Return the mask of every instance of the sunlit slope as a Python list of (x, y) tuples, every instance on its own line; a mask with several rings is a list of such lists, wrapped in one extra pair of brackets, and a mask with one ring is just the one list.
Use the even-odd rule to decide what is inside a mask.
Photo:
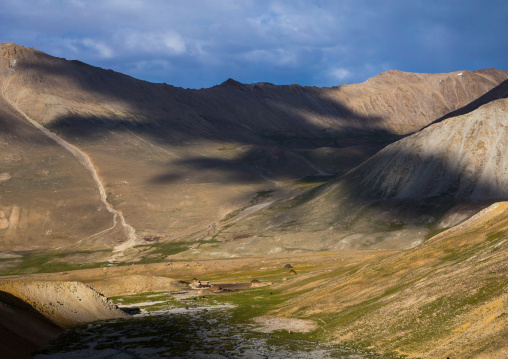
[(107, 298), (92, 288), (80, 282), (54, 281), (1, 280), (0, 283), (0, 290), (11, 294), (29, 304), (41, 314), (52, 322), (61, 327), (67, 328), (76, 325), (94, 321), (115, 318), (126, 318), (128, 315), (116, 307), (116, 305)]
[(122, 238), (123, 234), (116, 231), (109, 231), (109, 238), (98, 238), (95, 234), (111, 227), (114, 219), (106, 210), (100, 200), (98, 191), (91, 177), (85, 168), (66, 150), (33, 127), (0, 97), (0, 249), (13, 251), (43, 249), (69, 246), (84, 238), (89, 238), (88, 244), (91, 248), (100, 249), (110, 248), (116, 239)]
[[(474, 200), (508, 198), (508, 100), (500, 99), (488, 103), (468, 114), (451, 118), (433, 125), (382, 150), (349, 175), (352, 182), (358, 183), (359, 189), (365, 197), (370, 197), (386, 199), (427, 198), (445, 196), (462, 200)], [(508, 82), (504, 87), (508, 89)]]
[[(219, 237), (227, 242), (220, 248), (226, 253), (236, 253), (251, 248), (269, 251), (277, 247), (279, 251), (295, 250), (364, 248), (395, 249), (409, 248), (422, 242), (437, 232), (455, 225), (493, 202), (508, 199), (508, 100), (502, 97), (487, 103), (473, 111), (432, 125), (385, 148), (343, 177), (287, 201), (281, 201), (241, 221), (232, 224), (221, 232)], [(508, 88), (508, 83), (503, 83), (500, 90)]]
[(435, 236), (425, 243), (411, 250), (355, 271), (336, 276), (333, 280), (286, 303), (279, 312), (288, 315), (313, 318), (324, 321), (325, 337), (346, 344), (352, 343), (381, 352), (396, 352), (424, 358), (448, 357), (473, 358), (503, 358), (508, 354), (508, 319), (506, 315), (508, 308), (508, 280), (506, 264), (508, 260), (508, 201), (492, 205), (462, 224)]
[(54, 281), (2, 280), (0, 284), (0, 331), (1, 335), (0, 356), (4, 358), (30, 358), (30, 353), (48, 344), (49, 341), (54, 339), (67, 328), (77, 325), (95, 321), (116, 318), (128, 318), (127, 314), (122, 311), (111, 301), (90, 287), (78, 282)]

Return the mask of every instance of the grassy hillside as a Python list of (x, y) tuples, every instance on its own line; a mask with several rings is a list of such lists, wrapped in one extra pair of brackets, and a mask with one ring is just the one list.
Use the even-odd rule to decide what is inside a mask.
[(330, 340), (371, 350), (404, 354), (414, 357), (502, 358), (507, 355), (508, 319), (508, 278), (507, 274), (508, 250), (508, 202), (501, 202), (491, 206), (461, 225), (439, 234), (420, 246), (366, 267), (332, 277), (318, 287), (287, 302), (280, 306), (279, 314), (310, 318), (323, 323), (323, 336)]

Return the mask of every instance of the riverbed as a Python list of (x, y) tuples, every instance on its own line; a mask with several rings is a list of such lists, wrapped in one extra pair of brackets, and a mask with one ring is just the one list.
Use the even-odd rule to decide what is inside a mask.
[(381, 358), (380, 356), (360, 353), (323, 343), (301, 339), (298, 334), (286, 329), (270, 331), (258, 323), (234, 323), (230, 313), (236, 306), (208, 297), (194, 297), (188, 294), (159, 293), (155, 294), (115, 298), (115, 302), (132, 314), (131, 318), (98, 322), (66, 331), (48, 348), (35, 355), (36, 359), (71, 358), (108, 358), (112, 359), (131, 358), (271, 358), (333, 358), (356, 359)]

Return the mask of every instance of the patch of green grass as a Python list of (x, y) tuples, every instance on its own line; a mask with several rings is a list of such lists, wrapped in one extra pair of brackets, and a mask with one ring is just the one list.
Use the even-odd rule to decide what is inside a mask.
[(19, 261), (19, 258), (0, 258), (0, 263), (3, 262), (10, 262)]
[(86, 349), (90, 346), (83, 341), (83, 336), (81, 332), (82, 329), (86, 328), (86, 325), (82, 325), (74, 328), (73, 330), (68, 330), (64, 332), (57, 338), (51, 342), (49, 347), (40, 350), (33, 354), (40, 354), (47, 355), (51, 353), (56, 350), (68, 349), (77, 350)]
[(263, 190), (256, 192), (256, 194), (250, 201), (252, 205), (259, 203), (260, 201), (261, 200), (271, 196), (271, 192), (272, 193), (276, 190), (270, 189), (268, 190)]
[(252, 289), (248, 290), (229, 293), (224, 293), (223, 295), (217, 296), (216, 300), (219, 302), (230, 303), (237, 306), (232, 311), (232, 320), (237, 323), (244, 323), (255, 317), (265, 315), (279, 305), (294, 297), (295, 293), (288, 294), (279, 289), (276, 289), (269, 286), (256, 289)]
[[(189, 249), (189, 244), (191, 243), (185, 242), (169, 242), (167, 243), (158, 243), (151, 246), (155, 249), (151, 254), (156, 254), (160, 257), (164, 257), (182, 252)], [(147, 258), (143, 259), (151, 263), (156, 262), (158, 258), (153, 258), (153, 261)]]
[[(504, 236), (499, 232), (491, 235), (487, 236), (487, 240), (471, 245), (467, 243), (461, 246), (457, 246), (443, 250), (447, 253), (442, 259), (444, 261), (449, 261), (460, 262), (468, 259), (480, 253), (485, 252), (491, 252), (497, 250), (494, 247), (492, 242), (500, 239)], [(439, 263), (435, 264), (439, 266)]]
[(302, 183), (294, 184), (293, 186), (299, 189), (307, 189), (317, 187), (326, 183), (328, 182), (326, 181), (320, 181), (318, 182), (314, 182)]
[(487, 240), (490, 242), (494, 241), (501, 238), (502, 237), (506, 236), (508, 234), (507, 231), (498, 231), (500, 232), (490, 233), (487, 236)]
[(335, 176), (321, 176), (315, 175), (317, 176), (307, 176), (296, 180), (289, 183), (287, 184), (289, 185), (299, 189), (305, 189), (317, 187), (326, 183), (335, 178), (337, 177)]
[[(254, 279), (270, 281), (275, 281), (279, 280), (283, 277), (289, 276), (289, 269), (282, 268), (285, 263), (282, 263), (280, 268), (266, 269), (254, 269), (250, 268), (232, 273), (228, 273), (213, 275), (205, 279), (215, 282), (228, 282), (235, 281), (233, 282), (250, 281)], [(302, 274), (310, 272), (314, 268), (316, 268), (316, 265), (301, 265), (294, 268), (297, 273)]]
[(79, 263), (65, 262), (65, 258), (68, 256), (73, 256), (81, 254), (86, 256), (92, 254), (100, 252), (109, 253), (109, 251), (78, 251), (74, 252), (59, 253), (53, 252), (38, 252), (22, 253), (22, 258), (20, 263), (3, 271), (0, 275), (17, 275), (39, 273), (50, 273), (75, 270), (80, 269), (85, 269), (102, 267), (108, 264), (108, 262), (101, 262)]
[(419, 323), (405, 323), (407, 327), (413, 329), (408, 331), (404, 337), (400, 339), (400, 345), (410, 349), (417, 349), (421, 343), (428, 343), (433, 341), (448, 333), (453, 326), (454, 320), (464, 312), (502, 294), (508, 284), (507, 278), (497, 278), (491, 280), (482, 287), (473, 292), (463, 293), (448, 297), (444, 296), (422, 306), (419, 311)]
[[(191, 247), (191, 245), (198, 244), (206, 244), (217, 243), (214, 239), (206, 241), (204, 240), (188, 242), (172, 242), (158, 243), (147, 245), (140, 245), (135, 248), (143, 248), (150, 249), (150, 252), (135, 264), (145, 264), (158, 263), (164, 261), (168, 255), (169, 256), (173, 255), (189, 250)], [(121, 262), (116, 264), (120, 266), (132, 264), (130, 262)]]
[[(174, 299), (175, 298), (166, 292), (148, 292), (144, 293), (126, 296), (122, 296), (110, 297), (110, 299), (117, 304), (133, 304), (146, 302), (165, 301), (165, 303), (160, 303), (167, 307), (167, 306), (176, 307), (185, 307), (185, 304), (182, 304), (182, 302)], [(150, 308), (155, 308), (156, 305), (151, 305)]]

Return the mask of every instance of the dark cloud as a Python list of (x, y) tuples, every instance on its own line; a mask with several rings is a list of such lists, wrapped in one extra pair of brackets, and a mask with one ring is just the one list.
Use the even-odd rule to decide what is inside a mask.
[(177, 1), (103, 0), (99, 1), (71, 0), (44, 0), (24, 1), (3, 0), (0, 5), (0, 31), (3, 41), (10, 41), (39, 49), (56, 56), (81, 60), (97, 66), (113, 69), (146, 80), (196, 88), (212, 86), (232, 77), (242, 82), (272, 82), (278, 84), (299, 83), (303, 85), (329, 86), (362, 81), (387, 69), (397, 69), (416, 72), (442, 72), (489, 67), (507, 69), (508, 2), (504, 0), (479, 1), (421, 1), (393, 0), (388, 2), (352, 0), (285, 1), (249, 0), (199, 0)]

